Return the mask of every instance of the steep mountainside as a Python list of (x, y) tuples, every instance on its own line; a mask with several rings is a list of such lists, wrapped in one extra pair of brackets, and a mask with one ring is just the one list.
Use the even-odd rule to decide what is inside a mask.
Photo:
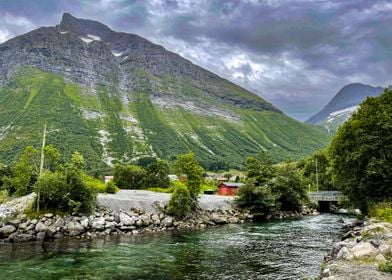
[(332, 99), (321, 111), (310, 118), (305, 122), (313, 124), (319, 124), (325, 126), (328, 130), (332, 132), (336, 131), (339, 126), (349, 118), (352, 114), (358, 107), (361, 102), (368, 96), (377, 96), (381, 94), (385, 89), (381, 87), (374, 87), (367, 85), (359, 83), (354, 83), (344, 86)]
[(29, 144), (39, 147), (43, 125), (46, 121), (49, 127), (48, 142), (58, 146), (67, 156), (76, 149), (82, 152), (95, 169), (103, 163), (110, 165), (116, 160), (125, 161), (148, 155), (153, 155), (172, 160), (175, 155), (192, 150), (207, 169), (241, 166), (246, 156), (262, 149), (268, 149), (276, 161), (286, 157), (297, 158), (324, 146), (328, 141), (328, 137), (322, 129), (298, 122), (284, 115), (275, 107), (256, 95), (206, 70), (175, 54), (136, 35), (112, 31), (106, 26), (95, 21), (79, 19), (65, 13), (59, 26), (53, 27), (43, 27), (0, 44), (0, 160), (8, 162), (20, 154), (23, 147)]

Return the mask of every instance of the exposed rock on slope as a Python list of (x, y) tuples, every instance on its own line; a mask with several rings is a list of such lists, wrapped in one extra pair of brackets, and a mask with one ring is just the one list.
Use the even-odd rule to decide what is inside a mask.
[(48, 142), (57, 146), (68, 156), (75, 149), (82, 151), (93, 169), (106, 164), (110, 165), (117, 160), (126, 161), (148, 155), (156, 155), (170, 160), (177, 154), (193, 150), (204, 166), (209, 169), (241, 167), (245, 157), (262, 149), (268, 149), (276, 161), (287, 157), (298, 158), (326, 145), (328, 138), (322, 129), (300, 123), (284, 115), (275, 107), (258, 96), (210, 72), (171, 52), (136, 35), (113, 31), (99, 22), (75, 18), (69, 14), (64, 14), (61, 23), (54, 27), (43, 27), (0, 44), (0, 149), (0, 158), (9, 162), (19, 155), (25, 145), (39, 145), (43, 123), (47, 122), (52, 134), (48, 134)]

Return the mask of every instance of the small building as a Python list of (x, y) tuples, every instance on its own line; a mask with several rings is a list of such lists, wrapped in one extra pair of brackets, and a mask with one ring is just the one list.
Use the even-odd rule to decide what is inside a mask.
[(241, 187), (245, 184), (242, 183), (238, 183), (227, 182), (219, 184), (218, 189), (218, 194), (221, 195), (227, 195), (232, 196), (237, 195), (239, 187)]

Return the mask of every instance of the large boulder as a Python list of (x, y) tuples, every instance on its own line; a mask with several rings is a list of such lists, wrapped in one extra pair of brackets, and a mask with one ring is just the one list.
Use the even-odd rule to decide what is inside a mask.
[(355, 259), (357, 259), (357, 260), (366, 258), (370, 257), (374, 257), (379, 254), (379, 251), (371, 244), (367, 242), (363, 242), (356, 245), (351, 249), (351, 251)]
[(93, 221), (92, 219), (92, 226), (91, 224), (92, 229), (99, 230), (104, 230), (106, 221), (105, 222), (105, 218), (101, 217), (97, 218), (96, 217)]
[(5, 238), (9, 236), (11, 234), (16, 231), (16, 230), (15, 226), (11, 225), (7, 225), (0, 228), (0, 237)]
[(151, 219), (149, 215), (145, 214), (144, 214), (140, 216), (141, 222), (142, 220), (142, 225), (146, 227), (150, 225), (151, 223)]
[(135, 224), (135, 219), (134, 219), (126, 214), (124, 213), (120, 213), (119, 216), (120, 223), (121, 223), (125, 226), (131, 226)]
[(9, 241), (16, 243), (22, 243), (31, 241), (35, 241), (36, 240), (36, 236), (32, 234), (17, 234)]
[(168, 216), (166, 217), (162, 220), (162, 222), (163, 226), (168, 227), (172, 227), (173, 225), (174, 219), (172, 217)]
[(75, 221), (71, 221), (68, 225), (67, 228), (70, 236), (75, 236), (79, 235), (85, 231), (85, 229), (79, 222)]
[(47, 226), (45, 225), (43, 224), (45, 223), (39, 222), (38, 222), (35, 227), (35, 231), (38, 232), (43, 232), (47, 230)]

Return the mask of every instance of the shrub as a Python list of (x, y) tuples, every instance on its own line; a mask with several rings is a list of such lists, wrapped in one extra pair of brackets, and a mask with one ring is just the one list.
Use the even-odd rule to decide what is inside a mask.
[(115, 184), (113, 181), (114, 180), (111, 180), (107, 182), (105, 188), (105, 192), (107, 193), (114, 194), (119, 191), (119, 189)]
[(144, 188), (144, 186), (146, 175), (146, 171), (142, 168), (138, 166), (129, 164), (125, 165), (116, 164), (114, 168), (114, 183), (121, 189), (140, 189)]
[(90, 176), (82, 172), (82, 178), (86, 185), (94, 191), (98, 193), (105, 193), (106, 191), (106, 187), (104, 183), (100, 180)]
[(6, 202), (7, 202), (8, 198), (9, 198), (8, 191), (6, 190), (1, 190), (0, 193), (0, 204), (2, 204)]
[(392, 223), (392, 203), (390, 202), (382, 202), (376, 204), (371, 207), (369, 212), (370, 216), (371, 216), (380, 220)]
[(390, 273), (392, 273), (392, 259), (390, 258), (385, 262), (381, 263), (378, 265), (378, 269), (383, 272)]
[(66, 212), (90, 212), (93, 208), (95, 206), (96, 192), (84, 182), (79, 170), (78, 170), (70, 166), (61, 171), (53, 172), (48, 172), (40, 176), (34, 187), (35, 192), (40, 194), (39, 199), (36, 203), (39, 203), (41, 209), (57, 209)]
[(184, 217), (191, 212), (191, 201), (192, 201), (190, 193), (187, 187), (183, 185), (177, 185), (172, 195), (168, 204), (167, 211), (168, 214), (178, 218), (180, 218)]
[(259, 219), (263, 219), (269, 214), (273, 212), (277, 209), (276, 201), (277, 197), (272, 191), (270, 186), (267, 185), (259, 186), (254, 185), (254, 183), (248, 182), (247, 184), (239, 189), (238, 196), (235, 201), (236, 205), (240, 208), (248, 210), (255, 215), (255, 218)]

